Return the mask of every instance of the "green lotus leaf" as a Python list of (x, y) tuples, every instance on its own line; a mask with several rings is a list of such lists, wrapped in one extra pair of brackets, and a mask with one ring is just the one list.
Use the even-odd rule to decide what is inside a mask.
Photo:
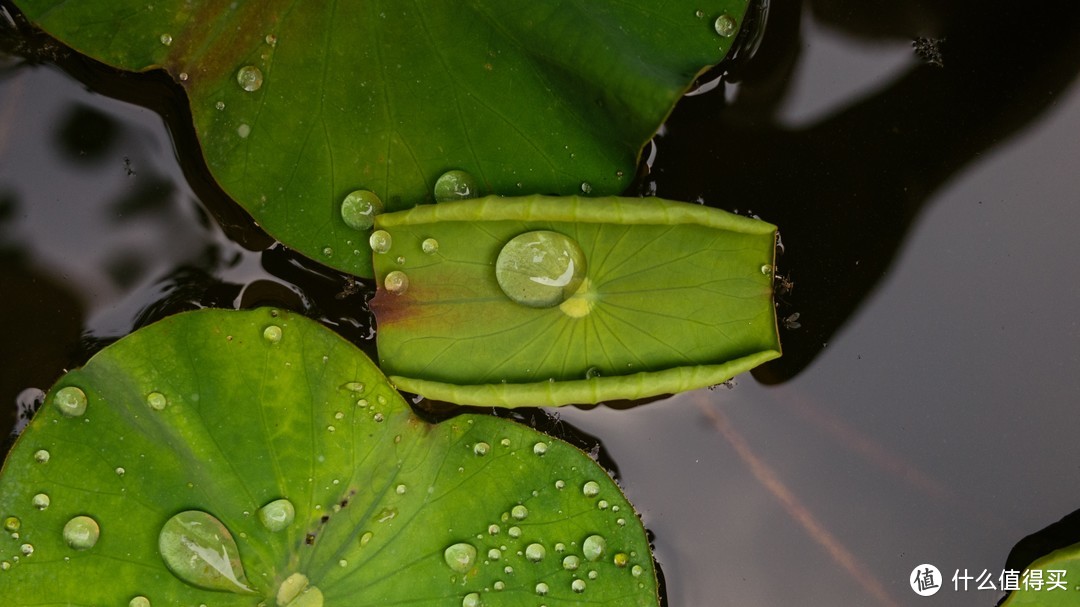
[(1077, 604), (1075, 580), (1080, 579), (1080, 544), (1075, 544), (1055, 551), (1035, 561), (1022, 572), (1017, 572), (1015, 589), (1002, 604), (1002, 607), (1021, 607), (1028, 606), (1051, 607), (1072, 607)]
[(594, 403), (602, 400), (643, 398), (716, 384), (781, 354), (772, 297), (775, 226), (698, 205), (654, 199), (533, 197), (495, 198), (424, 206), (376, 217), (375, 269), (380, 288), (371, 303), (378, 325), (377, 341), (381, 367), (398, 387), (436, 399), (465, 404), (510, 406)]
[(353, 274), (372, 276), (366, 235), (341, 217), (345, 196), (356, 190), (373, 190), (392, 211), (432, 199), (437, 177), (452, 169), (472, 173), (479, 193), (615, 194), (624, 189), (635, 172), (637, 155), (689, 84), (705, 68), (722, 60), (746, 11), (747, 0), (538, 2), (521, 0), (451, 0), (418, 4), (389, 0), (337, 2), (186, 0), (15, 0), (31, 20), (76, 50), (124, 70), (164, 68), (187, 90), (195, 127), (209, 168), (222, 187), (272, 235), (310, 257)]
[(0, 593), (6, 605), (255, 606), (302, 607), (404, 604), (453, 606), (559, 604), (658, 605), (656, 577), (645, 532), (633, 509), (603, 470), (582, 451), (511, 421), (466, 414), (435, 425), (419, 420), (364, 354), (328, 330), (303, 317), (266, 310), (244, 312), (203, 310), (168, 318), (120, 340), (59, 380), (9, 455), (0, 478)]

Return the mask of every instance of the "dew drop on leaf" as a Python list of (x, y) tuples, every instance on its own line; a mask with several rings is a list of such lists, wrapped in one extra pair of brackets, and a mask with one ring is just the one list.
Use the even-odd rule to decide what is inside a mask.
[(602, 557), (606, 549), (606, 541), (601, 535), (590, 535), (582, 542), (582, 552), (586, 559), (590, 561), (596, 561)]
[(40, 493), (33, 496), (32, 501), (32, 506), (38, 510), (45, 510), (49, 506), (51, 501), (49, 495), (42, 493)]
[(571, 586), (572, 590), (577, 593), (582, 593), (586, 588), (586, 584), (584, 580), (578, 579), (572, 580)]
[(535, 589), (536, 594), (542, 596), (546, 595), (549, 590), (548, 584), (541, 582), (536, 584)]
[(470, 593), (465, 596), (462, 601), (462, 607), (480, 607), (482, 604), (479, 594), (474, 592), (475, 593)]
[(54, 404), (63, 415), (70, 417), (76, 417), (84, 414), (87, 406), (87, 398), (84, 392), (80, 388), (73, 386), (68, 386), (59, 390), (54, 397)]
[(240, 559), (239, 551), (231, 534), (219, 519), (203, 511), (190, 510), (176, 514), (164, 524), (159, 534), (158, 549), (166, 565), (175, 576), (186, 583), (200, 588), (238, 593), (251, 593)]
[(396, 295), (399, 295), (403, 293), (408, 289), (409, 283), (408, 275), (401, 271), (396, 270), (387, 274), (384, 280), (384, 285), (387, 291)]
[(376, 253), (387, 253), (392, 246), (392, 238), (388, 231), (382, 230), (377, 230), (369, 236), (369, 244), (372, 250)]
[(477, 182), (474, 176), (464, 170), (452, 170), (446, 172), (437, 179), (434, 188), (434, 197), (437, 202), (442, 202), (475, 198), (477, 194)]
[(127, 607), (151, 607), (151, 604), (148, 598), (140, 595), (132, 598), (129, 602)]
[(585, 278), (586, 262), (584, 253), (576, 241), (558, 232), (539, 230), (518, 235), (506, 243), (499, 252), (496, 262), (496, 279), (503, 292), (512, 300), (527, 307), (540, 308), (553, 307), (565, 301), (574, 294)]
[(374, 225), (374, 216), (384, 211), (384, 206), (381, 200), (375, 193), (368, 190), (357, 190), (348, 194), (342, 202), (340, 211), (342, 219), (350, 227), (357, 230), (368, 230)]
[(34, 452), (34, 458), (36, 462), (41, 463), (47, 463), (51, 456), (49, 451), (42, 449)]
[(477, 442), (473, 447), (473, 451), (475, 455), (480, 456), (486, 456), (490, 449), (490, 445), (485, 442)]
[(563, 559), (562, 564), (563, 568), (570, 571), (576, 570), (580, 565), (580, 560), (578, 556), (572, 555), (568, 555)]
[(538, 562), (543, 560), (546, 555), (546, 550), (544, 546), (538, 543), (533, 543), (526, 546), (525, 555), (527, 559), (533, 562)]
[(722, 14), (715, 20), (714, 25), (715, 31), (721, 36), (727, 38), (731, 37), (737, 32), (738, 26), (734, 18), (726, 14)]
[(263, 332), (263, 337), (267, 342), (274, 343), (280, 342), (282, 335), (282, 329), (276, 325), (268, 325)]
[(514, 519), (518, 520), (522, 520), (526, 519), (529, 513), (527, 507), (521, 504), (514, 506), (511, 510), (511, 515)]
[(294, 521), (295, 515), (295, 508), (291, 501), (287, 499), (278, 499), (268, 503), (259, 509), (258, 515), (260, 521), (265, 528), (272, 532), (277, 532), (286, 528)]
[(598, 483), (594, 481), (587, 481), (582, 488), (582, 492), (584, 496), (589, 497), (594, 497), (599, 494), (600, 487)]
[(100, 528), (97, 522), (92, 518), (88, 516), (76, 516), (68, 521), (63, 528), (63, 537), (68, 546), (76, 550), (86, 550), (92, 548), (98, 541), (100, 534)]
[(4, 530), (13, 533), (18, 531), (21, 527), (21, 522), (19, 518), (14, 516), (8, 516), (4, 521)]
[(154, 410), (159, 411), (164, 410), (167, 405), (167, 399), (164, 394), (157, 392), (150, 392), (147, 396), (146, 400), (149, 407)]
[(447, 565), (453, 570), (459, 573), (466, 573), (472, 568), (476, 561), (477, 551), (475, 547), (471, 544), (462, 542), (453, 544), (444, 550), (444, 559)]
[(263, 81), (263, 74), (259, 68), (251, 65), (247, 65), (240, 68), (237, 72), (236, 78), (238, 83), (242, 89), (248, 92), (253, 92), (261, 88)]
[(421, 242), (421, 248), (424, 253), (431, 255), (436, 253), (439, 249), (439, 244), (437, 240), (433, 238), (427, 238)]

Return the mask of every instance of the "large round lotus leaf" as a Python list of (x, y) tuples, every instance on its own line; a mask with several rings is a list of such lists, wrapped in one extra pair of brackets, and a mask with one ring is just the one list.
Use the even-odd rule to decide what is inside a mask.
[(314, 258), (345, 271), (371, 276), (366, 235), (344, 222), (339, 208), (350, 191), (373, 190), (392, 211), (432, 199), (437, 177), (452, 168), (471, 172), (480, 193), (615, 194), (633, 177), (640, 148), (662, 122), (683, 91), (701, 70), (720, 61), (729, 49), (748, 0), (538, 2), (526, 0), (452, 0), (418, 3), (384, 0), (332, 2), (185, 0), (16, 0), (30, 19), (75, 49), (122, 69), (141, 70), (162, 66), (188, 91), (194, 123), (209, 167), (220, 184), (276, 238)]
[(632, 507), (600, 467), (578, 449), (512, 422), (488, 416), (464, 415), (433, 426), (416, 417), (367, 357), (335, 334), (302, 317), (262, 309), (254, 312), (199, 311), (172, 317), (120, 340), (59, 381), (11, 452), (0, 478), (0, 593), (4, 605), (264, 606), (295, 607), (386, 605), (657, 605), (657, 583), (645, 532)]
[(509, 406), (556, 405), (649, 397), (717, 384), (781, 354), (772, 295), (775, 225), (698, 205), (654, 199), (549, 197), (534, 196), (509, 199), (495, 198), (431, 205), (376, 217), (377, 234), (386, 245), (374, 253), (379, 290), (371, 305), (380, 328), (377, 335), (381, 367), (399, 387), (433, 398), (464, 404)]
[(1012, 590), (1006, 601), (1002, 602), (1002, 607), (1071, 607), (1077, 604), (1077, 579), (1080, 579), (1080, 544), (1075, 544), (1055, 551), (1037, 560), (1022, 571), (1013, 570), (1001, 572), (999, 578), (994, 579), (999, 585), (998, 590)]

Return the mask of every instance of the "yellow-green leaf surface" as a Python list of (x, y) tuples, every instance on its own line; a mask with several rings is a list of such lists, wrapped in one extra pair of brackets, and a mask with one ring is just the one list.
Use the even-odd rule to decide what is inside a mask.
[(580, 450), (518, 424), (489, 416), (463, 415), (433, 426), (415, 416), (367, 357), (334, 333), (302, 317), (265, 310), (246, 312), (201, 310), (168, 318), (120, 340), (59, 380), (9, 455), (0, 478), (0, 596), (5, 606), (236, 606), (317, 607), (381, 605), (657, 605), (657, 582), (645, 532), (633, 509), (603, 470)]
[[(370, 304), (377, 317), (380, 366), (397, 386), (424, 396), (464, 404), (513, 406), (554, 405), (647, 397), (713, 385), (780, 355), (772, 296), (775, 226), (702, 206), (656, 199), (531, 197), (510, 199), (492, 198), (424, 206), (376, 217), (376, 238), (385, 236), (390, 247), (374, 254), (379, 291)], [(566, 263), (555, 268), (531, 267), (516, 274), (508, 270), (506, 252), (522, 247), (535, 252), (541, 266), (555, 258)]]
[(31, 20), (77, 50), (122, 69), (144, 70), (162, 66), (188, 91), (195, 126), (210, 170), (221, 185), (274, 236), (311, 257), (348, 272), (371, 276), (367, 238), (342, 220), (340, 204), (352, 190), (373, 190), (392, 211), (432, 199), (436, 178), (451, 169), (471, 172), (481, 193), (575, 193), (589, 188), (598, 195), (621, 192), (635, 173), (637, 154), (696, 75), (725, 56), (743, 17), (748, 0), (591, 1), (451, 0), (423, 3), (388, 0), (231, 2), (227, 0), (16, 0)]
[(1080, 544), (1075, 544), (1055, 551), (1035, 561), (1022, 572), (1017, 572), (1016, 588), (1001, 607), (1072, 607), (1078, 604), (1079, 597), (1076, 582), (1080, 577)]

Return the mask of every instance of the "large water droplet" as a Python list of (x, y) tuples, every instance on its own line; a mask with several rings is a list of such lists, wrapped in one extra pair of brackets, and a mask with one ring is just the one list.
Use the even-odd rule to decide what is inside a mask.
[(558, 232), (539, 230), (518, 235), (505, 244), (500, 251), (496, 261), (496, 278), (500, 287), (509, 298), (518, 303), (529, 307), (544, 308), (558, 305), (574, 294), (585, 278), (586, 264), (585, 255), (576, 241)]
[(194, 510), (177, 513), (165, 523), (159, 535), (159, 552), (170, 571), (184, 582), (200, 588), (238, 593), (251, 593), (234, 539), (223, 523), (215, 517), (205, 512)]
[(76, 516), (68, 521), (63, 528), (63, 537), (68, 546), (76, 550), (86, 550), (92, 548), (98, 541), (100, 534), (100, 528), (97, 522), (92, 518), (88, 516)]
[(395, 295), (399, 295), (405, 292), (408, 288), (409, 284), (409, 280), (406, 274), (401, 271), (396, 270), (388, 273), (384, 279), (384, 285), (387, 291)]
[(84, 414), (87, 406), (87, 398), (84, 392), (80, 388), (73, 386), (67, 386), (56, 392), (54, 396), (54, 404), (63, 415), (70, 417), (77, 417)]
[(472, 568), (476, 561), (477, 551), (473, 545), (463, 542), (454, 544), (445, 549), (444, 554), (444, 559), (447, 565), (453, 570), (459, 573), (466, 573)]
[(373, 192), (366, 190), (357, 190), (348, 194), (342, 202), (340, 211), (342, 219), (349, 227), (359, 230), (366, 230), (371, 228), (374, 224), (375, 215), (383, 212), (384, 206), (380, 198)]
[(598, 483), (594, 481), (587, 481), (583, 486), (582, 490), (583, 494), (587, 497), (594, 497), (599, 494), (600, 487)]
[(434, 195), (437, 202), (441, 202), (473, 198), (477, 196), (477, 180), (469, 173), (462, 170), (452, 170), (446, 172), (437, 179), (434, 189)]
[(462, 607), (480, 607), (482, 604), (480, 596), (478, 593), (473, 592), (468, 594), (463, 597), (462, 603)]
[(582, 542), (582, 552), (586, 559), (590, 561), (595, 561), (602, 557), (606, 549), (606, 541), (601, 535), (590, 535)]
[(294, 521), (295, 515), (295, 508), (291, 501), (287, 499), (279, 499), (270, 502), (260, 508), (258, 513), (259, 519), (263, 526), (272, 532), (278, 532), (288, 527)]
[(738, 28), (736, 20), (728, 14), (722, 14), (714, 21), (714, 30), (721, 36), (727, 38), (732, 36), (737, 32)]
[(40, 493), (33, 496), (32, 500), (32, 504), (36, 509), (41, 510), (45, 510), (50, 505), (51, 501), (49, 495), (42, 493)]
[(522, 520), (526, 519), (529, 513), (527, 508), (523, 505), (515, 505), (511, 510), (511, 515), (514, 519), (518, 520)]
[(271, 343), (279, 343), (282, 337), (282, 329), (276, 325), (268, 325), (263, 332), (263, 336), (265, 340)]
[(41, 463), (47, 463), (51, 456), (48, 450), (41, 449), (34, 453), (34, 458), (36, 462)]
[(157, 392), (152, 392), (147, 395), (147, 403), (150, 408), (157, 411), (164, 410), (167, 406), (167, 399), (164, 394)]
[(129, 602), (128, 607), (151, 607), (151, 604), (148, 598), (140, 595), (132, 598)]
[(369, 244), (372, 250), (376, 253), (385, 253), (389, 251), (392, 246), (392, 238), (388, 231), (382, 230), (376, 230), (369, 236)]
[(263, 81), (263, 74), (259, 68), (251, 65), (241, 67), (237, 72), (236, 77), (238, 83), (242, 89), (249, 92), (253, 92), (261, 88)]
[(546, 548), (542, 545), (538, 543), (533, 543), (526, 546), (525, 555), (527, 559), (533, 562), (538, 562), (544, 559), (546, 555)]
[(421, 247), (422, 251), (426, 254), (432, 255), (439, 251), (439, 245), (438, 241), (434, 238), (427, 238), (421, 242)]

